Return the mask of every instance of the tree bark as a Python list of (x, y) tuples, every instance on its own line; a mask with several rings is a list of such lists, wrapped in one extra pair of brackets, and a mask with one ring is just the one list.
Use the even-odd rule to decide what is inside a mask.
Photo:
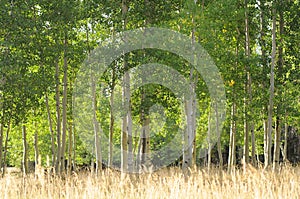
[(283, 160), (285, 164), (288, 160), (287, 157), (287, 149), (288, 141), (287, 143), (288, 139), (288, 128), (287, 117), (287, 113), (285, 113), (285, 117), (284, 130), (284, 140), (283, 155)]
[(145, 165), (146, 141), (146, 132), (145, 126), (147, 125), (146, 122), (146, 116), (147, 118), (145, 111), (144, 103), (145, 99), (145, 89), (146, 88), (142, 87), (141, 96), (141, 108), (140, 119), (142, 127), (141, 129), (140, 144), (140, 149), (139, 153), (140, 157), (140, 164), (138, 165), (141, 172), (143, 172), (142, 171), (146, 165)]
[(128, 110), (127, 115), (126, 113), (127, 121), (127, 133), (128, 151), (128, 171), (131, 172), (133, 171), (133, 164), (134, 166), (133, 160), (134, 162), (133, 145), (132, 128), (132, 120), (131, 111), (130, 98), (131, 94), (130, 89), (130, 76), (129, 72), (126, 72), (125, 75), (126, 81), (125, 81), (129, 86), (125, 87), (127, 88), (126, 95)]
[(37, 126), (35, 121), (34, 123), (35, 130), (34, 133), (34, 143), (35, 159), (35, 166), (39, 165), (40, 164), (39, 159), (39, 155), (38, 140), (38, 131)]
[[(186, 112), (187, 125), (186, 134), (187, 134), (184, 138), (185, 145), (184, 147), (186, 151), (184, 152), (183, 153), (183, 169), (189, 168), (196, 165), (196, 144), (195, 140), (196, 132), (196, 102), (195, 89), (197, 81), (197, 77), (195, 77), (194, 70), (195, 69), (191, 67), (189, 77), (190, 83), (189, 87), (191, 96), (188, 96), (188, 99), (186, 99), (186, 106), (185, 104)], [(191, 35), (192, 49), (193, 53), (195, 50), (195, 46), (194, 48), (195, 42), (195, 14), (193, 10), (192, 15), (192, 30)], [(194, 58), (193, 62), (197, 61)], [(192, 5), (196, 7), (196, 4)], [(198, 63), (194, 63), (192, 64), (196, 64)]]
[(99, 123), (98, 123), (96, 114), (97, 108), (96, 91), (95, 80), (93, 72), (91, 73), (92, 97), (93, 115), (93, 122), (94, 132), (95, 146), (96, 164), (96, 174), (100, 174), (99, 173), (102, 169), (102, 157), (100, 145), (100, 132)]
[[(268, 152), (268, 120), (264, 118), (263, 121), (264, 133), (264, 164), (268, 164), (269, 163), (265, 163), (268, 162), (268, 157), (269, 159)], [(268, 108), (265, 108), (264, 107), (263, 112), (268, 110), (266, 109)], [(264, 117), (264, 113), (262, 113), (263, 117)]]
[(215, 107), (216, 123), (216, 134), (218, 138), (217, 143), (217, 147), (219, 159), (219, 168), (222, 169), (223, 167), (223, 158), (222, 154), (221, 141), (221, 134), (220, 134), (221, 132), (219, 130), (219, 119), (218, 115), (219, 116), (217, 103), (216, 101)]
[[(250, 92), (250, 87), (251, 79), (249, 63), (247, 63), (245, 67), (246, 76), (245, 89), (246, 94), (244, 100), (244, 140), (243, 159), (243, 165), (245, 171), (246, 167), (246, 166), (249, 162), (249, 119), (248, 115), (249, 103)], [(249, 30), (248, 11), (248, 1), (246, 0), (244, 1), (245, 11), (245, 54), (248, 61), (250, 57), (250, 41)]]
[[(234, 83), (232, 86), (232, 100), (231, 113), (230, 132), (229, 154), (228, 161), (228, 172), (231, 172), (234, 167), (235, 167), (236, 161), (236, 91)], [(237, 69), (239, 62), (239, 58), (238, 60), (239, 54), (239, 40), (240, 32), (237, 26), (237, 35), (236, 46), (235, 50), (236, 58), (235, 64), (234, 71), (237, 71)]]
[[(281, 98), (279, 103), (277, 106), (277, 114), (276, 123), (275, 140), (274, 151), (273, 168), (274, 170), (278, 167), (279, 163), (280, 150), (281, 142), (281, 124), (280, 118), (282, 113), (281, 112), (281, 103), (283, 103), (282, 98)], [(283, 43), (284, 43), (283, 39), (284, 35), (284, 26), (283, 9), (282, 7), (279, 11), (279, 28), (280, 40), (280, 44), (278, 47), (278, 71), (279, 75), (281, 75), (284, 64), (283, 53)], [(278, 90), (278, 96), (282, 96), (282, 92), (279, 88)]]
[(67, 47), (68, 43), (67, 34), (65, 34), (64, 45), (64, 65), (63, 70), (64, 68), (63, 83), (63, 92), (62, 111), (62, 133), (61, 152), (61, 172), (64, 172), (65, 168), (65, 161), (66, 143), (67, 124), (67, 98), (68, 80), (68, 64)]
[(190, 98), (191, 99), (186, 99), (185, 105), (186, 113), (186, 118), (187, 124), (183, 142), (184, 142), (183, 151), (184, 149), (183, 156), (183, 164), (182, 166), (184, 171), (192, 166), (192, 162), (193, 140), (193, 132), (194, 134), (193, 127), (193, 117), (192, 102), (193, 100), (191, 95)]
[(115, 78), (115, 68), (112, 68), (111, 92), (110, 99), (110, 119), (109, 136), (109, 142), (108, 159), (108, 167), (110, 167), (112, 166), (113, 154), (113, 143), (114, 125), (114, 114), (113, 110), (114, 106), (114, 96)]
[(72, 154), (73, 148), (73, 135), (72, 122), (70, 119), (69, 123), (68, 128), (69, 126), (68, 135), (68, 162), (67, 169), (68, 167), (67, 171), (69, 175), (70, 174), (72, 170), (72, 163), (73, 161), (72, 156), (73, 152)]
[(55, 167), (55, 173), (58, 174), (60, 173), (61, 154), (61, 121), (60, 104), (60, 91), (59, 68), (59, 64), (57, 59), (56, 66), (55, 75), (56, 85), (55, 89), (56, 97), (56, 122), (57, 140), (57, 151)]
[[(121, 171), (124, 173), (128, 171), (128, 124), (127, 115), (126, 111), (122, 120), (122, 124), (121, 141)], [(130, 89), (130, 79), (127, 79), (128, 76), (125, 74), (123, 78), (123, 89), (122, 87), (123, 95), (123, 106), (125, 109), (129, 106), (130, 100), (130, 96), (128, 96), (128, 86)], [(122, 9), (123, 27), (124, 32), (127, 28), (127, 13), (128, 9), (127, 0), (122, 0)], [(126, 60), (126, 55), (124, 55), (123, 66), (125, 73), (126, 73), (128, 69), (127, 58)]]
[(150, 153), (150, 129), (149, 127), (150, 123), (150, 119), (148, 115), (144, 112), (142, 114), (142, 129), (141, 146), (141, 153), (140, 151), (141, 159), (141, 166), (145, 168), (146, 169), (148, 169), (150, 165), (150, 159), (149, 161)]
[(189, 136), (191, 129), (190, 131), (191, 125), (190, 114), (190, 105), (189, 100), (191, 99), (185, 99), (185, 106), (186, 122), (187, 122), (185, 131), (183, 133), (183, 145), (182, 147), (183, 153), (182, 170), (185, 177), (189, 176), (189, 170), (191, 159), (192, 157), (190, 156), (189, 149), (190, 148), (189, 143)]
[(272, 136), (272, 123), (273, 111), (274, 101), (273, 103), (274, 95), (274, 73), (276, 54), (276, 10), (274, 3), (275, 4), (273, 1), (272, 10), (272, 47), (271, 62), (270, 81), (270, 94), (269, 99), (268, 118), (268, 131), (267, 135), (268, 149), (267, 158), (265, 161), (265, 167), (268, 167), (271, 163), (271, 156)]
[(23, 145), (23, 157), (22, 162), (23, 174), (25, 177), (28, 173), (28, 149), (27, 136), (26, 127), (24, 123), (22, 126)]
[[(127, 172), (128, 160), (128, 155), (127, 148), (128, 150), (127, 144), (128, 140), (127, 131), (127, 125), (128, 127), (126, 116), (123, 117), (122, 125), (121, 142), (121, 170), (123, 173)], [(124, 107), (126, 107), (126, 94), (125, 96), (126, 90), (126, 85), (124, 85), (123, 88), (123, 99)], [(124, 61), (124, 67), (126, 67), (126, 63)]]
[[(228, 172), (231, 172), (235, 165), (235, 152), (236, 154), (235, 148), (235, 144), (236, 126), (235, 115), (236, 109), (236, 105), (234, 100), (231, 109), (231, 116), (230, 133), (230, 140), (229, 149), (228, 166)], [(235, 94), (234, 97), (235, 99)]]
[(280, 145), (281, 145), (280, 141), (281, 135), (281, 129), (279, 117), (277, 115), (276, 122), (275, 137), (274, 148), (273, 165), (273, 170), (277, 169), (279, 165), (280, 149)]
[(51, 136), (51, 150), (52, 167), (56, 166), (55, 165), (55, 139), (54, 135), (53, 126), (51, 115), (49, 104), (48, 95), (46, 92), (45, 97), (45, 102), (47, 113), (49, 125), (49, 129)]
[(211, 139), (212, 141), (211, 128), (211, 112), (209, 109), (208, 118), (208, 158), (207, 162), (208, 170), (209, 172), (211, 168), (211, 158), (212, 152), (211, 154), (212, 150), (212, 143)]
[[(102, 170), (102, 162), (101, 143), (101, 139), (99, 123), (97, 119), (97, 105), (96, 86), (96, 82), (93, 71), (91, 71), (91, 92), (92, 100), (93, 116), (93, 120), (94, 138), (95, 144), (94, 149), (95, 147), (96, 164), (96, 168), (95, 170), (97, 176)], [(90, 53), (89, 34), (88, 25), (86, 25), (86, 34), (88, 53)], [(92, 159), (91, 164), (91, 170), (94, 170), (94, 162)], [(74, 151), (74, 160), (75, 158), (75, 149)], [(74, 139), (75, 139), (75, 135), (74, 134)], [(92, 28), (93, 30), (93, 25)], [(75, 144), (75, 140), (74, 141)]]
[(74, 122), (72, 127), (73, 139), (73, 155), (72, 153), (73, 157), (73, 168), (75, 172), (76, 170), (76, 134), (75, 130), (75, 126)]
[[(196, 98), (195, 93), (196, 87), (198, 80), (198, 76), (194, 74), (194, 70), (193, 67), (190, 71), (190, 87), (192, 96), (191, 107), (191, 131), (190, 140), (193, 144), (191, 145), (192, 153), (192, 157), (191, 166), (196, 166), (196, 153), (197, 155), (196, 146), (196, 103)], [(196, 41), (195, 36), (196, 31), (195, 18), (195, 13), (193, 13), (192, 20), (193, 27), (192, 32), (192, 44), (193, 52), (195, 51), (195, 47), (194, 46)], [(193, 63), (196, 64), (198, 63)]]
[[(262, 74), (260, 74), (264, 77), (266, 77), (267, 71), (267, 60), (266, 51), (265, 32), (266, 28), (267, 30), (265, 19), (265, 0), (260, 0), (260, 36), (261, 56), (261, 60), (263, 69), (262, 70)], [(263, 103), (262, 112), (261, 114), (263, 119), (264, 139), (264, 161), (266, 165), (267, 163), (269, 158), (268, 153), (268, 121), (266, 117), (265, 118), (265, 114), (268, 110), (267, 105)], [(262, 88), (265, 92), (265, 90), (267, 86), (264, 80), (262, 80)]]
[(7, 155), (8, 143), (10, 128), (10, 122), (8, 122), (8, 126), (6, 132), (5, 143), (4, 147), (3, 162), (3, 171), (2, 176), (3, 178), (6, 172), (6, 159)]

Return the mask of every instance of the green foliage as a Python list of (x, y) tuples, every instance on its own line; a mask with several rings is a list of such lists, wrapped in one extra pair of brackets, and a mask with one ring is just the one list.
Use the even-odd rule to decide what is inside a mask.
[[(20, 165), (22, 150), (21, 124), (26, 124), (28, 128), (29, 159), (34, 160), (33, 136), (35, 131), (38, 131), (40, 154), (45, 165), (47, 156), (51, 156), (51, 137), (45, 104), (45, 94), (49, 95), (49, 103), (54, 132), (56, 136), (55, 77), (55, 66), (57, 62), (62, 69), (64, 56), (68, 56), (68, 126), (73, 130), (73, 105), (72, 92), (81, 64), (91, 50), (95, 49), (104, 39), (123, 30), (125, 16), (128, 23), (126, 29), (133, 29), (145, 26), (155, 26), (169, 28), (189, 36), (195, 28), (195, 38), (208, 52), (220, 70), (226, 88), (227, 102), (227, 111), (228, 115), (234, 102), (237, 106), (235, 120), (237, 124), (237, 145), (243, 145), (244, 115), (255, 124), (257, 152), (262, 153), (263, 138), (262, 121), (266, 116), (264, 109), (268, 106), (269, 73), (271, 45), (271, 20), (270, 5), (262, 1), (249, 1), (247, 9), (249, 14), (250, 44), (251, 52), (249, 58), (245, 54), (245, 14), (244, 1), (219, 0), (215, 1), (186, 1), (174, 0), (170, 1), (150, 0), (148, 4), (143, 0), (127, 1), (127, 15), (123, 16), (120, 1), (77, 0), (73, 1), (62, 0), (48, 1), (14, 1), (2, 0), (0, 8), (0, 123), (6, 127), (12, 125), (8, 144), (7, 163), (11, 165)], [(290, 1), (283, 3), (278, 1), (276, 5), (278, 22), (282, 12), (284, 23), (284, 33), (280, 34), (278, 26), (277, 40), (278, 48), (282, 48), (284, 64), (277, 62), (275, 72), (275, 103), (276, 117), (283, 119), (287, 115), (287, 123), (299, 129), (300, 114), (299, 95), (300, 64), (299, 35), (299, 1)], [(180, 127), (180, 103), (177, 97), (167, 88), (161, 85), (148, 84), (131, 93), (131, 102), (133, 122), (136, 126), (141, 122), (140, 114), (143, 109), (153, 121), (151, 125), (151, 149), (156, 150), (168, 144)], [(100, 79), (97, 92), (102, 92), (97, 101), (97, 118), (106, 137), (109, 132), (110, 95), (113, 88), (119, 95), (122, 91), (120, 83), (125, 71), (122, 64), (125, 57), (121, 57), (113, 63)], [(155, 49), (145, 49), (131, 52), (126, 55), (129, 70), (147, 63), (158, 63), (170, 66), (188, 79), (191, 66), (184, 59), (171, 53)], [(197, 119), (197, 149), (207, 147), (207, 127), (210, 102), (208, 90), (200, 74), (196, 74), (200, 77), (196, 85), (197, 101), (200, 113)], [(90, 127), (84, 132), (75, 132), (75, 161), (79, 164), (85, 164), (93, 158), (89, 148), (93, 140)], [(244, 98), (249, 98), (244, 86), (246, 81), (246, 66), (248, 67), (252, 80), (252, 102), (244, 109)], [(227, 114), (222, 135), (223, 146), (228, 145), (229, 137), (230, 118)], [(121, 127), (120, 122), (115, 122), (114, 144), (120, 147)], [(260, 25), (260, 11), (265, 14), (261, 20), (267, 24), (263, 28), (265, 35), (261, 38)], [(80, 133), (91, 134), (88, 144), (81, 140)], [(62, 71), (59, 72), (60, 94), (62, 94)], [(122, 99), (115, 99), (115, 107), (121, 107)], [(102, 146), (102, 152), (107, 154), (108, 146)], [(141, 100), (141, 91), (145, 92), (145, 100)], [(156, 105), (161, 112), (152, 111)], [(68, 46), (64, 46), (64, 39), (68, 39)], [(57, 148), (56, 138), (53, 139)], [(160, 118), (162, 112), (165, 118)], [(134, 145), (138, 142), (136, 137)]]

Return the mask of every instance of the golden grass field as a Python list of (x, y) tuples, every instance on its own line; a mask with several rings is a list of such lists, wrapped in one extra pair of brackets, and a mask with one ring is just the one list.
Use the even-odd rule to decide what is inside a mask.
[(180, 169), (172, 168), (165, 168), (151, 174), (121, 176), (119, 172), (110, 170), (106, 170), (97, 176), (89, 173), (72, 174), (71, 176), (65, 178), (53, 177), (45, 175), (30, 175), (24, 178), (20, 176), (7, 174), (4, 178), (0, 178), (0, 198), (27, 198), (31, 199), (36, 198), (66, 198), (70, 199), (81, 198), (109, 198), (116, 199), (139, 198), (143, 199), (150, 198), (169, 198), (173, 199), (180, 198), (231, 198), (287, 198), (289, 199), (300, 198), (300, 167), (283, 167), (276, 171), (250, 168), (247, 171), (237, 170), (230, 174), (225, 171), (215, 169), (211, 169), (208, 173), (207, 169), (193, 169), (189, 178), (185, 179)]

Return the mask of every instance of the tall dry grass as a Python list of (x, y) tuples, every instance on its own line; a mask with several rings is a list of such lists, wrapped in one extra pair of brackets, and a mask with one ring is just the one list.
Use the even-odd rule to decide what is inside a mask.
[(60, 198), (68, 198), (72, 199), (79, 198), (111, 198), (115, 199), (132, 198), (170, 198), (174, 199), (179, 198), (259, 198), (300, 198), (300, 167), (284, 167), (275, 172), (271, 170), (269, 171), (258, 169), (250, 168), (245, 172), (237, 170), (229, 174), (225, 171), (213, 169), (209, 172), (205, 169), (193, 169), (188, 180), (183, 176), (181, 170), (174, 168), (168, 169), (166, 168), (151, 174), (121, 176), (117, 171), (106, 170), (97, 176), (87, 173), (72, 174), (71, 176), (65, 178), (53, 177), (45, 175), (29, 176), (24, 178), (20, 176), (8, 175), (0, 180), (0, 198), (51, 198), (55, 199)]

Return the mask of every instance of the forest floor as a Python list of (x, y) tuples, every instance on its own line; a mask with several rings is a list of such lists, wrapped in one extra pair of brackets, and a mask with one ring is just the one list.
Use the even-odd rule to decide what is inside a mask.
[(0, 198), (68, 198), (72, 199), (79, 198), (111, 198), (115, 199), (132, 198), (140, 198), (144, 199), (149, 198), (170, 198), (174, 199), (179, 198), (240, 198), (300, 198), (300, 167), (289, 167), (285, 166), (275, 171), (269, 170), (257, 169), (250, 167), (244, 172), (243, 170), (236, 170), (231, 173), (218, 169), (212, 169), (210, 170), (197, 168), (192, 170), (188, 178), (184, 177), (181, 170), (177, 168), (166, 168), (150, 174), (136, 175), (122, 175), (118, 172), (110, 170), (105, 170), (97, 176), (94, 174), (82, 172), (78, 174), (74, 174), (64, 178), (41, 174), (31, 175), (24, 177), (17, 175), (7, 175), (0, 179)]

